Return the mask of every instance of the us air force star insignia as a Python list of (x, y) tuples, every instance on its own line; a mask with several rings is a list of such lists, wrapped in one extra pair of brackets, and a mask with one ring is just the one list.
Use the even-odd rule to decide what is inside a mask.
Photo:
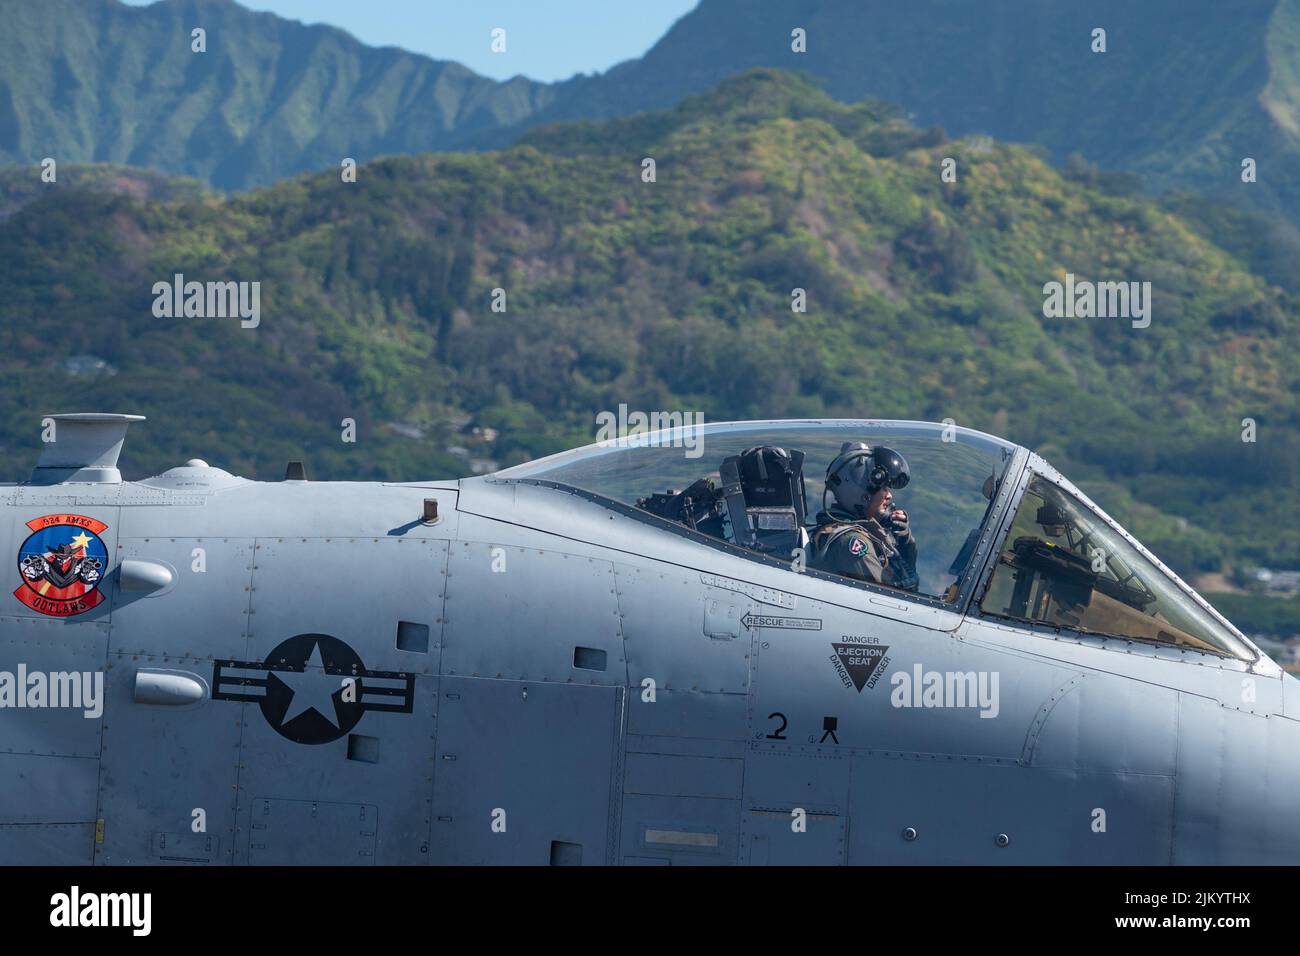
[[(333, 742), (348, 734), (368, 711), (413, 712), (415, 679), (413, 674), (367, 670), (357, 653), (347, 643), (325, 634), (303, 634), (290, 638), (274, 648), (263, 662), (220, 660), (214, 662), (212, 699), (257, 703), (271, 728), (294, 743), (319, 744)], [(353, 692), (345, 694), (346, 682), (355, 681)]]
[(319, 644), (315, 644), (302, 672), (284, 670), (273, 672), (274, 678), (289, 687), (292, 693), (292, 700), (281, 721), (282, 725), (289, 723), (308, 708), (323, 717), (337, 729), (339, 725), (335, 704), (335, 695), (342, 695), (342, 686), (324, 674), (324, 665), (320, 655)]

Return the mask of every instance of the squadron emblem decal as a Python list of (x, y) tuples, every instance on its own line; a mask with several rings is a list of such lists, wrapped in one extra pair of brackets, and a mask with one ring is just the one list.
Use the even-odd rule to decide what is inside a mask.
[(18, 551), (18, 569), (22, 584), (14, 593), (15, 597), (28, 607), (42, 614), (61, 617), (81, 614), (94, 608), (104, 600), (104, 594), (99, 589), (108, 561), (107, 549), (99, 535), (107, 529), (107, 524), (86, 516), (71, 514), (53, 514), (27, 521), (31, 532)]
[(212, 699), (257, 703), (271, 728), (293, 742), (312, 745), (332, 742), (346, 736), (361, 720), (367, 710), (409, 714), (413, 711), (415, 678), (413, 674), (367, 670), (358, 654), (347, 643), (325, 634), (302, 634), (290, 638), (274, 648), (263, 662), (220, 660), (214, 662)]

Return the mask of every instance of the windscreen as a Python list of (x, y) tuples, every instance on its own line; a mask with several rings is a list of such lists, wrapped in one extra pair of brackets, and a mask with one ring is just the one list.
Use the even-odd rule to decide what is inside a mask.
[(980, 606), (986, 613), (1110, 636), (1178, 646), (1248, 660), (1255, 659), (1251, 650), (1085, 503), (1039, 474), (1034, 477), (1025, 493)]

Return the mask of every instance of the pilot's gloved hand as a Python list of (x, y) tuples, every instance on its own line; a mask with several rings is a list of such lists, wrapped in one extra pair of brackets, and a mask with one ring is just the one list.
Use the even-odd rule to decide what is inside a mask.
[(908, 515), (904, 510), (896, 509), (888, 516), (888, 526), (898, 541), (906, 541), (910, 536), (910, 525)]

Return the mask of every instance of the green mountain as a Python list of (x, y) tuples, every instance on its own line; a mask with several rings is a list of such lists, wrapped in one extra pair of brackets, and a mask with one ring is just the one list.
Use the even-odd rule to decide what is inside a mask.
[[(487, 80), (460, 66), (390, 48), (374, 49), (329, 26), (309, 26), (245, 9), (228, 0), (162, 0), (147, 7), (126, 6), (115, 0), (0, 0), (0, 163), (33, 164), (50, 155), (62, 161), (126, 164), (193, 176), (224, 190), (263, 185), (296, 172), (337, 168), (342, 158), (505, 146), (526, 129), (554, 121), (609, 118), (664, 109), (747, 68), (765, 66), (808, 72), (834, 97), (849, 103), (871, 96), (901, 104), (918, 126), (940, 125), (952, 135), (988, 134), (999, 140), (1039, 144), (1057, 165), (1076, 153), (1102, 168), (1137, 173), (1151, 192), (1191, 191), (1300, 220), (1300, 64), (1300, 0), (979, 0), (818, 0), (795, 7), (742, 0), (703, 0), (643, 56), (602, 73), (553, 84)], [(191, 53), (190, 30), (199, 25), (207, 31), (207, 53)], [(1258, 163), (1258, 183), (1241, 183), (1241, 161), (1248, 156)], [(807, 53), (791, 51), (791, 30), (806, 30)], [(1106, 52), (1093, 53), (1092, 30), (1106, 29)]]
[[(1300, 565), (1293, 503), (1299, 486), (1297, 298), (1254, 270), (1251, 237), (1226, 228), (1221, 242), (1193, 203), (1187, 218), (1082, 169), (1056, 170), (1030, 150), (917, 129), (879, 101), (844, 106), (793, 75), (759, 69), (666, 112), (536, 131), (502, 153), (399, 156), (366, 164), (350, 185), (335, 172), (306, 175), (236, 198), (147, 199), (90, 185), (48, 188), (0, 222), (0, 366), (9, 386), (0, 393), (4, 478), (22, 479), (37, 455), (39, 414), (86, 408), (147, 413), (128, 444), (123, 466), (138, 477), (196, 456), (249, 476), (279, 477), (286, 459), (306, 456), (312, 477), (409, 479), (469, 473), (472, 457), (508, 464), (592, 439), (598, 411), (618, 408), (702, 410), (706, 419), (813, 416), (951, 419), (1040, 449), (1179, 570)], [(1150, 281), (1152, 323), (1140, 330), (1124, 319), (1045, 319), (1043, 285), (1071, 274), (1090, 281)], [(260, 282), (261, 325), (245, 330), (235, 318), (155, 318), (153, 286), (178, 272), (188, 280)], [(91, 372), (65, 364), (76, 353), (99, 357), (109, 367)], [(356, 419), (358, 442), (340, 441), (342, 419)], [(957, 182), (940, 181), (943, 158), (957, 159)], [(1241, 442), (1241, 420), (1257, 421), (1258, 442)], [(641, 181), (644, 156), (657, 159), (656, 182)], [(807, 313), (791, 311), (793, 289), (807, 290)], [(493, 311), (494, 289), (504, 289), (506, 312)]]
[[(1300, 0), (978, 0), (820, 0), (795, 7), (738, 0), (703, 0), (643, 57), (574, 84), (530, 122), (625, 115), (635, 109), (664, 108), (747, 67), (768, 66), (807, 71), (833, 96), (850, 103), (869, 95), (901, 104), (918, 125), (940, 125), (953, 135), (988, 134), (1000, 140), (1039, 144), (1057, 164), (1076, 152), (1101, 167), (1138, 173), (1157, 192), (1179, 189), (1214, 195), (1251, 208), (1279, 210), (1300, 222), (1300, 181), (1292, 173), (1300, 162)], [(1241, 161), (1250, 156), (1258, 163), (1258, 183), (1241, 183)], [(806, 30), (807, 53), (791, 51), (791, 30)], [(1092, 52), (1095, 28), (1105, 29), (1106, 52)]]
[[(303, 24), (248, 10), (228, 0), (167, 0), (139, 8), (111, 0), (0, 0), (0, 163), (33, 165), (50, 156), (62, 163), (104, 162), (145, 167), (196, 177), (224, 190), (265, 184), (298, 171), (339, 166), (345, 156), (361, 161), (379, 155), (462, 148), (476, 136), (512, 126), (538, 110), (562, 89), (518, 78), (502, 84), (479, 76), (464, 67), (391, 48), (368, 48), (340, 29)], [(193, 53), (191, 31), (198, 26), (205, 31), (206, 52)]]

